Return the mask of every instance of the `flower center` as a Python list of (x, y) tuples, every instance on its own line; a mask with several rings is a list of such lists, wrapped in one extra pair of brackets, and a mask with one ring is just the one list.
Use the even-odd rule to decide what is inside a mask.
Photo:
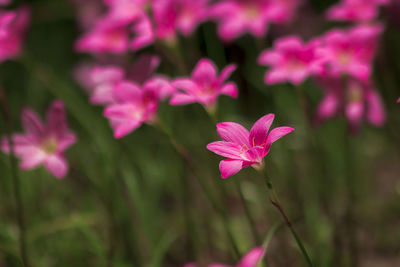
[(42, 150), (48, 154), (52, 154), (56, 152), (57, 151), (58, 143), (56, 139), (52, 138), (48, 138), (42, 143), (41, 148)]
[(348, 65), (350, 63), (351, 59), (351, 55), (349, 53), (345, 52), (340, 52), (338, 55), (338, 61), (343, 65)]
[(245, 10), (245, 14), (247, 18), (253, 19), (257, 17), (259, 13), (257, 6), (253, 5), (249, 5), (247, 6), (246, 6), (244, 10)]

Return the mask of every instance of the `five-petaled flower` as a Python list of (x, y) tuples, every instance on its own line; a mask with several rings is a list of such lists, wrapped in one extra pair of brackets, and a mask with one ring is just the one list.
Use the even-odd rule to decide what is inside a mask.
[(197, 102), (205, 106), (207, 110), (214, 110), (218, 96), (222, 94), (230, 96), (234, 98), (238, 97), (238, 92), (236, 84), (232, 82), (225, 83), (226, 80), (236, 68), (236, 66), (232, 64), (224, 68), (218, 76), (217, 68), (211, 60), (207, 59), (201, 59), (194, 69), (190, 78), (180, 78), (173, 80), (172, 84), (177, 90), (170, 100), (170, 105), (182, 105)]
[(227, 159), (221, 161), (219, 166), (222, 178), (226, 178), (235, 174), (243, 168), (251, 166), (256, 167), (260, 167), (263, 165), (264, 157), (269, 153), (272, 143), (294, 130), (292, 127), (278, 127), (269, 131), (271, 125), (274, 119), (274, 114), (267, 114), (258, 120), (251, 129), (250, 132), (241, 125), (234, 122), (223, 122), (217, 124), (217, 132), (224, 141), (219, 141), (208, 144), (207, 149), (221, 156), (227, 157)]
[[(208, 265), (208, 267), (256, 267), (257, 265), (261, 260), (265, 252), (264, 248), (260, 247), (256, 247), (247, 252), (237, 264), (232, 266), (228, 265), (215, 263), (213, 264)], [(185, 267), (197, 267), (197, 265), (193, 263), (189, 263), (184, 266)]]
[(303, 82), (309, 75), (321, 73), (324, 68), (324, 57), (319, 52), (320, 41), (316, 40), (311, 41), (307, 44), (303, 44), (302, 40), (296, 36), (289, 36), (276, 41), (273, 49), (268, 49), (261, 54), (258, 60), (259, 64), (264, 65), (271, 66), (271, 70), (268, 71), (265, 76), (265, 83), (270, 84), (279, 83), (287, 81), (297, 85)]
[[(25, 131), (25, 134), (15, 134), (11, 137), (14, 144), (14, 154), (22, 159), (20, 166), (22, 170), (32, 169), (43, 164), (47, 170), (57, 178), (63, 178), (67, 173), (69, 167), (64, 155), (64, 151), (76, 142), (76, 136), (68, 128), (65, 110), (62, 101), (54, 101), (48, 111), (45, 125), (33, 110), (26, 108), (22, 113), (22, 125)], [(7, 153), (10, 153), (10, 145), (7, 137), (3, 137), (1, 141), (1, 149)]]

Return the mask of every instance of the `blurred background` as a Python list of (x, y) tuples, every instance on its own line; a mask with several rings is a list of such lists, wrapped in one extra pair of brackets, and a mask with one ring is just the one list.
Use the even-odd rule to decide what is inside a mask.
[[(116, 140), (101, 107), (90, 104), (88, 95), (76, 79), (75, 70), (81, 63), (93, 60), (93, 55), (75, 52), (74, 44), (83, 31), (76, 17), (86, 1), (49, 0), (13, 1), (11, 8), (26, 4), (31, 8), (31, 21), (20, 57), (0, 64), (0, 85), (5, 90), (14, 132), (21, 132), (20, 110), (28, 105), (43, 117), (53, 99), (61, 99), (67, 108), (69, 127), (78, 135), (78, 142), (66, 152), (71, 168), (64, 180), (55, 179), (42, 167), (28, 171), (20, 171), (21, 194), (25, 212), (27, 248), (32, 266), (180, 266), (196, 260), (201, 267), (216, 262), (235, 264), (234, 258), (221, 221), (198, 182), (190, 173), (186, 164), (162, 132), (146, 124), (124, 138)], [(263, 79), (266, 68), (257, 64), (257, 59), (262, 50), (271, 47), (272, 41), (289, 34), (295, 34), (307, 39), (321, 34), (334, 27), (346, 27), (344, 23), (330, 22), (324, 18), (324, 12), (337, 1), (304, 0), (292, 22), (283, 26), (271, 25), (267, 37), (259, 40), (247, 34), (231, 42), (222, 42), (218, 36), (215, 22), (203, 22), (190, 37), (179, 37), (180, 51), (186, 68), (191, 71), (200, 58), (208, 57), (221, 69), (232, 62), (239, 66), (230, 79), (239, 86), (239, 98), (219, 97), (217, 115), (219, 121), (236, 121), (249, 129), (258, 118), (268, 113), (275, 113), (276, 117), (273, 126), (292, 126), (296, 131), (275, 143), (265, 161), (265, 167), (286, 209), (316, 266), (336, 266), (391, 267), (400, 265), (400, 108), (396, 101), (400, 95), (400, 9), (396, 1), (382, 9), (379, 20), (385, 28), (374, 64), (373, 79), (387, 111), (385, 125), (379, 128), (364, 124), (357, 135), (350, 135), (345, 118), (339, 116), (316, 127), (304, 119), (301, 104), (295, 87), (290, 84), (265, 85)], [(169, 127), (177, 140), (187, 148), (198, 176), (203, 179), (227, 214), (229, 222), (242, 255), (257, 245), (252, 237), (234, 179), (239, 180), (262, 240), (270, 236), (266, 254), (268, 266), (307, 266), (294, 241), (276, 209), (270, 204), (263, 180), (253, 168), (246, 168), (232, 178), (222, 180), (217, 166), (222, 158), (205, 149), (208, 143), (219, 140), (214, 124), (200, 104), (174, 107), (163, 101), (157, 113)], [(0, 153), (0, 266), (21, 266), (18, 247), (18, 229), (8, 154)], [(173, 79), (183, 75), (169, 53), (151, 45), (137, 52), (129, 52), (106, 59), (128, 65), (143, 53), (156, 53), (162, 60), (157, 72)], [(311, 78), (300, 86), (313, 114), (324, 92)], [(1, 119), (0, 134), (5, 136), (5, 123)]]

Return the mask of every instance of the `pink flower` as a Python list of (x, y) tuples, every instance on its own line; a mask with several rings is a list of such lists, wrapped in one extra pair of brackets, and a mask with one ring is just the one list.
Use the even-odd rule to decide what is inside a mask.
[(147, 4), (148, 0), (103, 0), (110, 8), (105, 18), (104, 19), (108, 21), (118, 22), (123, 23), (128, 23), (132, 22), (144, 14), (145, 5)]
[(303, 0), (269, 0), (269, 4), (267, 14), (271, 22), (279, 24), (286, 23), (290, 22), (291, 21), (293, 17), (295, 12)]
[(86, 1), (78, 0), (69, 0), (77, 13), (77, 20), (79, 25), (81, 29), (86, 30), (92, 28), (98, 20), (103, 14), (105, 7), (103, 0), (84, 0)]
[(213, 62), (208, 59), (201, 59), (194, 69), (190, 78), (180, 78), (173, 80), (172, 85), (179, 90), (172, 97), (170, 101), (170, 105), (185, 105), (185, 104), (197, 102), (203, 105), (207, 108), (213, 108), (219, 95), (224, 94), (236, 98), (238, 94), (238, 91), (235, 83), (231, 82), (225, 83), (225, 81), (235, 69), (235, 65), (230, 65), (224, 68), (218, 77), (217, 69)]
[(171, 42), (175, 40), (177, 30), (186, 36), (192, 34), (196, 27), (207, 18), (208, 9), (207, 5), (210, 0), (195, 0), (197, 1), (189, 0), (154, 0), (152, 3), (156, 28), (156, 34), (157, 38)]
[(329, 9), (326, 14), (328, 19), (332, 20), (343, 21), (364, 22), (368, 22), (374, 20), (378, 15), (380, 5), (384, 5), (389, 3), (389, 0), (342, 0), (341, 2), (334, 6)]
[(324, 59), (318, 50), (320, 41), (315, 40), (305, 44), (296, 36), (290, 36), (277, 40), (274, 45), (275, 48), (264, 51), (260, 56), (258, 60), (261, 65), (271, 66), (271, 70), (268, 71), (265, 76), (265, 84), (272, 84), (288, 81), (294, 84), (301, 84), (309, 75), (321, 73), (323, 70)]
[(376, 25), (370, 26), (368, 25), (352, 27), (349, 31), (345, 31), (334, 29), (327, 33), (323, 38), (324, 45), (320, 52), (326, 58), (328, 65), (329, 71), (335, 74), (348, 74), (363, 80), (367, 80), (369, 78), (371, 71), (371, 67), (378, 44), (379, 39), (378, 38), (382, 31), (382, 25)]
[(397, 101), (397, 103), (400, 103), (400, 97)]
[(30, 18), (30, 10), (25, 6), (11, 12), (0, 12), (0, 62), (17, 57), (21, 52), (24, 39), (29, 24)]
[(123, 69), (121, 67), (113, 65), (107, 65), (103, 66), (99, 65), (90, 66), (84, 65), (77, 69), (77, 78), (79, 82), (83, 85), (90, 95), (90, 100), (91, 104), (98, 105), (103, 105), (113, 103), (114, 99), (112, 91), (113, 86), (124, 78), (125, 74)]
[(258, 167), (263, 165), (264, 158), (269, 152), (272, 143), (294, 130), (292, 127), (279, 127), (274, 129), (269, 132), (270, 127), (274, 119), (274, 114), (268, 114), (258, 120), (249, 131), (239, 124), (232, 122), (224, 122), (217, 124), (217, 132), (224, 141), (219, 141), (208, 144), (207, 149), (221, 156), (227, 157), (227, 159), (221, 161), (219, 166), (222, 178), (224, 179), (235, 174), (243, 168), (251, 166)]
[(385, 123), (385, 108), (377, 92), (370, 81), (362, 81), (354, 78), (350, 78), (343, 84), (341, 77), (320, 77), (319, 81), (322, 83), (325, 92), (325, 96), (317, 108), (317, 119), (321, 122), (331, 118), (336, 115), (343, 114), (347, 118), (350, 129), (353, 133), (357, 133), (359, 130), (363, 121), (366, 120), (371, 124), (380, 127)]
[[(68, 169), (68, 164), (64, 155), (64, 151), (76, 142), (76, 136), (68, 128), (66, 118), (66, 113), (63, 105), (61, 101), (54, 101), (47, 113), (47, 119), (45, 125), (33, 110), (25, 109), (22, 113), (22, 123), (25, 133), (23, 134), (15, 134), (12, 136), (14, 144), (14, 151), (16, 156), (22, 159), (20, 166), (22, 170), (34, 169), (42, 163), (49, 172), (59, 179), (66, 176)], [(7, 138), (3, 137), (1, 144), (1, 149), (7, 153), (10, 153), (10, 146)]]
[(270, 18), (270, 9), (269, 0), (225, 0), (216, 3), (211, 9), (211, 14), (218, 24), (218, 33), (221, 38), (226, 41), (231, 41), (246, 33), (250, 33), (256, 37), (260, 38), (266, 35)]
[(104, 112), (104, 116), (110, 119), (111, 127), (114, 129), (114, 138), (121, 138), (133, 131), (144, 123), (154, 123), (156, 119), (156, 113), (160, 101), (163, 100), (169, 96), (173, 90), (166, 79), (158, 77), (159, 78), (154, 78), (146, 82), (141, 86), (133, 82), (125, 81), (121, 81), (113, 88), (113, 92), (116, 102), (107, 106)]
[[(233, 266), (221, 264), (212, 264), (207, 267), (256, 267), (257, 265), (261, 260), (264, 254), (265, 250), (261, 247), (256, 247), (248, 252), (237, 264)], [(184, 266), (185, 267), (197, 267), (197, 265), (193, 263), (189, 263)]]

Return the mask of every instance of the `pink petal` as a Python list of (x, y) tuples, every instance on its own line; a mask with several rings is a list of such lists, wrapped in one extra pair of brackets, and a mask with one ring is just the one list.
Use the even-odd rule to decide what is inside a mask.
[(257, 120), (253, 126), (250, 131), (249, 142), (252, 147), (257, 146), (263, 146), (265, 145), (269, 129), (274, 119), (274, 114), (271, 113), (264, 116), (258, 120)]
[(37, 147), (33, 146), (31, 146), (24, 148), (24, 149), (21, 153), (20, 157), (22, 158), (22, 163), (21, 161), (20, 168), (23, 170), (32, 169), (38, 166), (43, 163), (46, 158), (47, 154), (43, 151)]
[(279, 69), (273, 69), (269, 71), (268, 71), (265, 76), (265, 83), (269, 85), (278, 83), (285, 82), (287, 79), (287, 72), (283, 70)]
[(117, 125), (113, 127), (114, 131), (114, 137), (117, 139), (119, 139), (125, 136), (133, 131), (137, 128), (142, 124), (142, 122), (137, 120), (130, 120), (122, 123), (118, 123)]
[(140, 87), (140, 86), (135, 83), (128, 81), (123, 81), (119, 82), (114, 86), (113, 91), (114, 96), (118, 101), (125, 102), (133, 101), (134, 102), (138, 101), (138, 99), (140, 99), (142, 95), (142, 91)]
[(267, 51), (262, 52), (258, 59), (258, 63), (261, 65), (275, 65), (280, 63), (282, 59), (281, 53), (277, 51), (269, 50), (265, 50)]
[(242, 151), (241, 146), (238, 145), (233, 143), (222, 141), (217, 141), (211, 143), (207, 145), (207, 149), (221, 156), (226, 157), (232, 159), (242, 159), (241, 157), (241, 153)]
[(256, 267), (262, 258), (264, 253), (264, 249), (262, 247), (258, 247), (253, 249), (244, 256), (237, 266), (238, 267)]
[(370, 123), (375, 125), (378, 126), (382, 126), (385, 122), (386, 118), (385, 109), (383, 104), (382, 101), (377, 93), (373, 91), (367, 93), (366, 99), (368, 106), (367, 114), (367, 118)]
[(176, 88), (187, 92), (190, 92), (198, 90), (198, 85), (192, 80), (188, 78), (178, 78), (174, 80), (171, 82), (172, 86)]
[(33, 136), (37, 138), (39, 138), (43, 135), (44, 131), (44, 127), (42, 122), (40, 118), (38, 117), (34, 111), (28, 108), (27, 108), (22, 111), (22, 125), (26, 133)]
[(279, 127), (272, 129), (268, 135), (266, 143), (266, 148), (269, 149), (270, 145), (282, 137), (294, 131), (294, 128), (285, 126), (282, 127)]
[(231, 82), (226, 84), (220, 89), (220, 93), (223, 94), (230, 96), (234, 98), (237, 98), (238, 96), (238, 91), (237, 87), (235, 83)]
[(150, 54), (143, 54), (136, 59), (131, 68), (130, 73), (130, 79), (139, 84), (143, 84), (145, 81), (151, 77), (160, 63), (160, 59), (158, 56)]
[(234, 122), (223, 122), (217, 124), (217, 131), (219, 135), (224, 141), (234, 143), (240, 145), (249, 145), (249, 131), (239, 124)]
[(338, 97), (333, 93), (328, 93), (323, 99), (319, 105), (317, 111), (318, 118), (325, 119), (332, 117), (338, 111), (339, 101)]
[(199, 84), (206, 83), (211, 83), (217, 80), (217, 69), (213, 62), (211, 60), (207, 59), (201, 59), (197, 64), (192, 74), (192, 77), (195, 81), (201, 83)]
[(59, 137), (61, 137), (67, 130), (66, 112), (63, 103), (58, 100), (53, 102), (49, 109), (47, 113), (47, 121), (46, 119), (48, 131), (54, 133)]
[(59, 155), (53, 155), (49, 156), (45, 159), (44, 164), (47, 170), (57, 178), (60, 179), (64, 178), (68, 171), (68, 164), (64, 158)]
[(161, 100), (163, 100), (167, 98), (173, 94), (176, 90), (168, 79), (161, 76), (156, 76), (149, 80), (144, 83), (143, 88), (144, 90), (153, 92), (156, 97)]
[(235, 64), (230, 64), (232, 65), (229, 65), (222, 70), (220, 75), (219, 78), (219, 83), (221, 83), (221, 84), (231, 75), (233, 71), (235, 71), (237, 67), (236, 66)]
[(169, 102), (170, 105), (185, 105), (191, 103), (197, 102), (197, 98), (196, 98), (193, 96), (187, 94), (181, 93), (175, 93), (171, 98)]
[(64, 151), (66, 149), (72, 145), (76, 143), (77, 139), (75, 134), (70, 132), (65, 132), (62, 137), (58, 142), (57, 151), (60, 152)]
[(243, 167), (243, 161), (239, 160), (235, 160), (227, 159), (226, 160), (222, 160), (219, 165), (219, 168), (221, 173), (221, 177), (224, 179), (225, 179), (235, 174), (240, 171)]
[(350, 122), (354, 123), (359, 124), (362, 118), (364, 111), (364, 106), (362, 102), (360, 101), (353, 101), (355, 102), (350, 102), (346, 107), (345, 111), (346, 115)]

